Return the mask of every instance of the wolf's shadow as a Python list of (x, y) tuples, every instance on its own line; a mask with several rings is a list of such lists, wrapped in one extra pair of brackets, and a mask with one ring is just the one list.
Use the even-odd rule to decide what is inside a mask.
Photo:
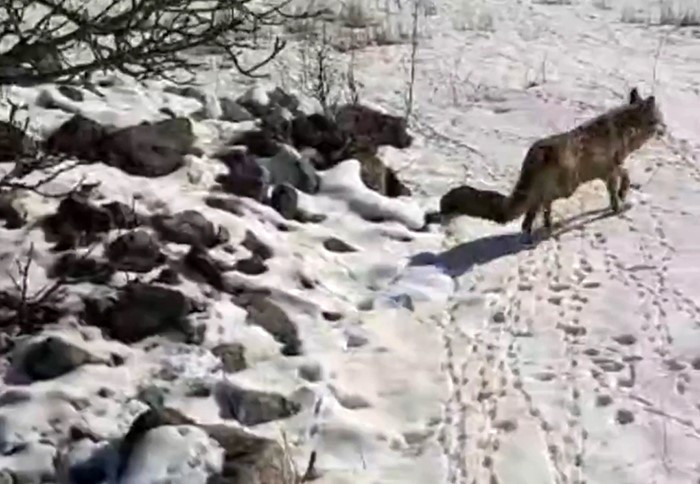
[[(408, 266), (422, 266), (431, 265), (441, 268), (451, 277), (458, 277), (470, 270), (473, 266), (487, 263), (505, 256), (516, 254), (523, 251), (535, 249), (539, 242), (551, 237), (558, 237), (564, 234), (581, 228), (596, 221), (615, 215), (609, 208), (588, 211), (557, 222), (553, 226), (551, 233), (547, 234), (542, 228), (535, 229), (530, 237), (520, 232), (488, 236), (466, 242), (440, 253), (422, 252), (412, 256)], [(624, 210), (629, 209), (629, 205), (625, 205)]]

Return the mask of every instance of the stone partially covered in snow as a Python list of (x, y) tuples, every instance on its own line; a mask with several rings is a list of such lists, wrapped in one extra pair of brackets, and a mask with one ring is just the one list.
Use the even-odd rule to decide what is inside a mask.
[(279, 184), (287, 183), (306, 193), (313, 194), (317, 192), (319, 188), (319, 177), (315, 169), (308, 159), (303, 158), (293, 147), (287, 145), (283, 145), (279, 152), (271, 158), (267, 159), (259, 159), (260, 163), (269, 171), (272, 184)]
[(84, 349), (60, 337), (53, 336), (31, 338), (25, 343), (20, 345), (14, 351), (12, 360), (14, 369), (34, 381), (51, 379), (59, 377), (85, 364), (100, 361), (96, 357)]
[(255, 160), (244, 151), (240, 149), (235, 149), (217, 156), (226, 165), (229, 170), (227, 174), (218, 176), (217, 180), (222, 186), (224, 190), (239, 196), (249, 197), (258, 200), (262, 200), (269, 181), (269, 174)]
[(227, 241), (229, 236), (228, 231), (223, 227), (217, 227), (199, 212), (195, 210), (186, 210), (170, 215), (156, 215), (152, 217), (152, 223), (155, 228), (163, 239), (171, 242), (196, 246), (211, 247)]
[(185, 164), (184, 156), (194, 152), (193, 146), (194, 138), (191, 122), (186, 118), (175, 118), (148, 124), (142, 124), (121, 129), (110, 134), (104, 141), (105, 162), (120, 169), (129, 174), (147, 177), (158, 177), (167, 175), (181, 168)]
[(276, 393), (246, 389), (229, 382), (225, 381), (218, 383), (213, 391), (220, 409), (221, 418), (234, 419), (244, 425), (251, 426), (286, 418), (296, 414), (301, 410), (301, 406), (281, 395)]
[(301, 342), (299, 338), (297, 327), (281, 306), (270, 299), (266, 294), (262, 293), (251, 292), (241, 294), (236, 297), (236, 303), (247, 310), (248, 316), (247, 320), (249, 324), (254, 324), (260, 326), (273, 336), (277, 341), (283, 344), (281, 351), (283, 355), (292, 356), (301, 354)]
[(266, 114), (270, 107), (271, 102), (270, 97), (263, 86), (258, 84), (258, 85), (252, 87), (236, 100), (241, 105), (251, 112), (255, 116), (260, 117)]
[(102, 144), (109, 131), (99, 123), (89, 118), (76, 114), (56, 129), (46, 140), (45, 145), (48, 151), (72, 155), (86, 161), (98, 162), (104, 159), (104, 154)]
[(0, 162), (4, 162), (13, 161), (19, 157), (32, 155), (36, 151), (35, 147), (35, 143), (23, 130), (8, 122), (4, 121), (0, 121)]
[(228, 97), (220, 97), (219, 101), (222, 111), (221, 119), (227, 121), (236, 123), (253, 120), (254, 116), (244, 107), (239, 103)]
[(148, 272), (165, 262), (165, 258), (156, 239), (149, 233), (144, 230), (134, 230), (121, 235), (108, 245), (106, 251), (106, 255), (114, 268), (125, 271), (142, 272)]
[(72, 193), (61, 201), (55, 214), (47, 216), (42, 223), (48, 239), (57, 242), (57, 249), (66, 249), (94, 241), (97, 235), (107, 232), (113, 227), (111, 214), (105, 209), (92, 203), (84, 195), (77, 193)]
[(194, 309), (189, 299), (180, 292), (176, 290), (159, 286), (140, 283), (132, 283), (119, 291), (116, 301), (89, 299), (85, 300), (86, 310), (86, 318), (91, 324), (103, 327), (110, 336), (125, 343), (133, 343), (153, 335), (174, 332), (183, 334), (187, 337), (191, 337), (193, 333), (192, 327), (187, 317)]
[(270, 196), (270, 205), (285, 218), (290, 220), (295, 218), (298, 212), (298, 196), (294, 187), (286, 183), (275, 186)]

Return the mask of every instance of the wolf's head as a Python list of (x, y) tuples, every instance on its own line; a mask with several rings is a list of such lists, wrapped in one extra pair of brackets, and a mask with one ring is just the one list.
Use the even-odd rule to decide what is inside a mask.
[(654, 95), (650, 95), (645, 99), (641, 98), (636, 87), (631, 89), (629, 96), (630, 113), (631, 115), (629, 121), (635, 128), (641, 131), (641, 135), (647, 139), (656, 136), (661, 136), (665, 134), (666, 128), (665, 124)]

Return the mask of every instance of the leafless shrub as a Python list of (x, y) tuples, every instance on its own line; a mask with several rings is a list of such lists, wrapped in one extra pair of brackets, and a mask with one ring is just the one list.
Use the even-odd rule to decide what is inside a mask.
[(346, 0), (341, 9), (339, 19), (345, 27), (356, 29), (366, 28), (373, 24), (373, 21), (367, 11), (363, 0)]
[(215, 0), (211, 2), (187, 0), (109, 0), (103, 7), (95, 8), (88, 2), (72, 2), (68, 0), (8, 0), (0, 3), (0, 45), (10, 45), (0, 51), (0, 84), (30, 84), (75, 78), (100, 70), (115, 69), (139, 79), (150, 77), (169, 77), (173, 69), (191, 73), (205, 61), (187, 53), (197, 48), (214, 48), (223, 53), (239, 72), (247, 76), (254, 76), (284, 48), (286, 42), (276, 37), (269, 51), (251, 65), (241, 65), (242, 52), (253, 49), (255, 35), (267, 27), (280, 25), (289, 20), (316, 16), (317, 12), (288, 13), (283, 10), (291, 0), (277, 0), (274, 6), (263, 9), (253, 7), (251, 0)]

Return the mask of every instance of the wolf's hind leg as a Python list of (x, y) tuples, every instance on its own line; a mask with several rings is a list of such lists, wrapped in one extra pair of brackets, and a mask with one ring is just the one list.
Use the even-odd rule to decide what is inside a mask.
[(550, 202), (544, 204), (543, 211), (544, 227), (546, 230), (551, 231), (553, 225), (552, 222), (552, 213), (551, 215), (552, 203)]
[(606, 186), (609, 196), (611, 209), (616, 213), (620, 211), (620, 199), (618, 193), (620, 182), (620, 174), (616, 171), (611, 173), (606, 180)]
[(625, 168), (620, 168), (620, 182), (618, 190), (618, 197), (620, 201), (624, 202), (628, 193), (630, 186), (630, 180), (628, 172)]
[(523, 232), (528, 233), (526, 234), (531, 234), (532, 230), (532, 226), (535, 218), (539, 209), (539, 206), (535, 206), (527, 211), (524, 217), (524, 219), (521, 227)]

